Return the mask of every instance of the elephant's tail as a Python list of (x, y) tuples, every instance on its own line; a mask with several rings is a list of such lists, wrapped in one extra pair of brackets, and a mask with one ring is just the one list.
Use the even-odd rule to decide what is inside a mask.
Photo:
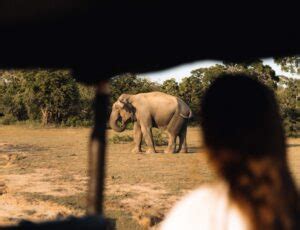
[(181, 113), (179, 115), (184, 118), (187, 119), (188, 119), (192, 118), (193, 114), (191, 109), (189, 110), (189, 114), (190, 115), (186, 116)]
[[(170, 131), (172, 133), (179, 134), (182, 129), (183, 126), (187, 123), (188, 119), (192, 117), (192, 113), (191, 109), (180, 103), (179, 104), (179, 105), (175, 111), (175, 112), (168, 125), (168, 131)], [(184, 106), (184, 108), (182, 107)]]

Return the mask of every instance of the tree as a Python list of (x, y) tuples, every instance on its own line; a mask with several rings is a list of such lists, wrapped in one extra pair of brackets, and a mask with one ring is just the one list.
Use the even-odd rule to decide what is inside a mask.
[(0, 112), (6, 116), (8, 117), (12, 117), (17, 120), (25, 120), (29, 117), (28, 116), (24, 102), (23, 94), (24, 90), (23, 84), (24, 82), (22, 71), (1, 71), (0, 74)]
[(275, 72), (270, 66), (266, 65), (264, 65), (262, 60), (258, 59), (253, 59), (248, 61), (237, 63), (224, 62), (225, 68), (225, 72), (228, 73), (234, 74), (238, 74), (243, 73), (241, 74), (246, 74), (260, 81), (272, 89), (276, 89), (279, 79)]
[(203, 92), (203, 88), (202, 83), (200, 77), (193, 75), (189, 77), (187, 77), (182, 79), (181, 83), (179, 85), (179, 92), (180, 98), (182, 98), (190, 107), (194, 115), (195, 115), (194, 118), (196, 118), (199, 113), (200, 104), (200, 100)]
[(93, 109), (93, 101), (95, 96), (95, 92), (94, 88), (90, 86), (86, 86), (81, 84), (78, 84), (79, 94), (79, 105), (78, 118), (85, 121), (93, 121), (94, 110)]
[(121, 94), (125, 93), (132, 94), (142, 93), (154, 91), (158, 91), (160, 90), (160, 86), (156, 83), (152, 82), (145, 78), (141, 78), (134, 74), (130, 73), (126, 73), (126, 74), (116, 76), (116, 77), (112, 78), (110, 82), (110, 86), (111, 98), (112, 102), (115, 102)]
[(164, 81), (161, 87), (162, 92), (175, 96), (179, 96), (179, 88), (178, 84), (175, 79), (176, 78), (171, 78), (169, 79)]
[(216, 65), (206, 68), (201, 68), (191, 71), (191, 75), (197, 78), (198, 78), (201, 83), (203, 90), (207, 89), (212, 82), (218, 77), (222, 74), (226, 73), (226, 69), (224, 65), (216, 64)]
[(299, 80), (292, 79), (283, 77), (280, 78), (282, 82), (281, 86), (277, 92), (278, 101), (279, 101), (281, 115), (283, 119), (283, 122), (284, 126), (287, 136), (299, 137), (300, 133), (299, 134), (300, 126), (300, 113), (299, 86)]
[(274, 58), (274, 62), (279, 65), (280, 65), (282, 70), (286, 72), (288, 72), (300, 74), (300, 56), (290, 56), (288, 57), (284, 57)]
[[(281, 77), (284, 82), (282, 89), (278, 92), (278, 96), (280, 104), (281, 113), (283, 118), (285, 129), (288, 136), (295, 136), (295, 137), (300, 135), (299, 130), (300, 132), (300, 101), (299, 97), (300, 85), (300, 81), (295, 79)], [(300, 56), (291, 56), (285, 57), (274, 58), (274, 62), (279, 65), (280, 65), (282, 70), (287, 72), (300, 74)]]
[(41, 117), (42, 124), (47, 124), (50, 122), (56, 123), (60, 123), (67, 120), (66, 119), (70, 116), (78, 114), (79, 92), (78, 87), (76, 83), (74, 78), (72, 78), (70, 71), (66, 70), (33, 70), (31, 71), (27, 71), (24, 73), (25, 83), (24, 98), (28, 113), (29, 117), (33, 119), (38, 119), (36, 118)]

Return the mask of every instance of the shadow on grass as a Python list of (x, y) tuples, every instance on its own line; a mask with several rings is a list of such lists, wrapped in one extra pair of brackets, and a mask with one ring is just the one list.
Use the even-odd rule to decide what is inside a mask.
[(75, 195), (67, 196), (59, 196), (47, 195), (40, 193), (36, 193), (22, 192), (24, 193), (20, 193), (30, 202), (43, 201), (48, 201), (53, 202), (60, 205), (77, 210), (81, 211), (85, 210), (86, 206), (86, 194), (84, 193), (80, 193)]
[(200, 153), (204, 153), (204, 149), (206, 149), (202, 146), (198, 147), (188, 147), (188, 154)]
[[(197, 147), (191, 146), (193, 147), (188, 147), (188, 152), (184, 153), (180, 152), (172, 153), (175, 154), (191, 154), (200, 153), (204, 152), (204, 146)], [(160, 149), (162, 148), (158, 149), (157, 148), (155, 149), (156, 153), (150, 153), (153, 154), (167, 154), (164, 152), (166, 149), (167, 148)], [(142, 152), (138, 153), (141, 154), (146, 154), (146, 152), (147, 148), (144, 147), (142, 151)], [(178, 150), (178, 145), (176, 149)], [(159, 147), (161, 147), (160, 145)]]
[(33, 145), (22, 144), (18, 145), (8, 144), (4, 144), (0, 146), (0, 153), (19, 153), (17, 152), (27, 153), (43, 151), (48, 150), (48, 148), (44, 147), (37, 146)]
[(296, 147), (300, 147), (300, 144), (288, 144), (287, 147), (290, 148)]
[[(30, 202), (44, 201), (53, 202), (60, 205), (79, 211), (84, 212), (86, 208), (86, 193), (80, 193), (75, 195), (69, 196), (59, 196), (47, 195), (40, 193), (30, 193), (27, 192), (19, 194), (22, 195)], [(127, 229), (138, 230), (143, 229), (132, 217), (131, 215), (123, 210), (120, 210), (107, 208), (104, 213), (106, 218), (115, 228), (112, 229)]]

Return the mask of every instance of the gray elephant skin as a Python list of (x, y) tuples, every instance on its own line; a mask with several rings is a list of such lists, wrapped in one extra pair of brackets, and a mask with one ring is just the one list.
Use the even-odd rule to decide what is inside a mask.
[[(127, 123), (130, 121), (134, 122), (134, 140), (135, 146), (132, 152), (137, 153), (143, 152), (140, 150), (143, 136), (148, 147), (146, 153), (156, 153), (152, 133), (152, 127), (163, 129), (168, 133), (168, 146), (164, 153), (187, 152), (187, 145), (186, 141), (187, 125), (189, 118), (191, 118), (192, 114), (191, 110), (185, 102), (179, 98), (160, 92), (150, 92), (148, 93), (142, 93), (133, 95), (129, 94), (122, 94), (114, 104), (113, 104), (109, 122), (112, 129), (118, 132), (124, 131)], [(179, 136), (179, 148), (176, 150), (176, 140)]]

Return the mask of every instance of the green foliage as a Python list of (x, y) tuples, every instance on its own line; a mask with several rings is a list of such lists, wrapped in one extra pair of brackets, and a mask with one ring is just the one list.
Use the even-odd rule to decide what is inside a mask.
[(93, 102), (95, 94), (95, 91), (93, 87), (78, 84), (79, 94), (79, 111), (77, 115), (76, 115), (80, 120), (87, 121), (83, 123), (85, 123), (88, 121), (89, 121), (89, 125), (92, 125), (94, 119)]
[[(91, 98), (85, 95), (88, 93), (80, 91), (78, 85), (72, 77), (70, 71), (66, 70), (44, 70), (37, 69), (33, 70), (20, 70), (0, 71), (0, 112), (6, 116), (14, 117), (17, 121), (28, 120), (41, 120), (43, 125), (52, 123), (57, 124), (66, 123), (70, 117), (79, 116), (80, 119), (85, 120), (90, 119), (91, 115), (91, 109), (87, 106), (88, 102), (86, 101)], [(83, 109), (83, 107), (87, 107), (87, 109)]]
[(132, 122), (128, 122), (126, 125), (126, 129), (129, 130), (133, 130), (134, 123)]
[(84, 119), (84, 120), (79, 117), (81, 116), (73, 116), (69, 117), (66, 121), (61, 123), (62, 126), (74, 127), (81, 126), (88, 127), (93, 125), (93, 124), (92, 120), (90, 120)]
[(237, 63), (225, 63), (224, 70), (225, 73), (238, 74), (246, 74), (260, 81), (274, 90), (277, 86), (277, 83), (279, 80), (278, 76), (276, 76), (275, 72), (270, 66), (266, 65), (265, 66), (261, 60), (251, 60), (247, 62)]
[(60, 123), (67, 120), (70, 116), (78, 114), (79, 94), (78, 87), (74, 79), (71, 75), (70, 71), (64, 70), (34, 70), (29, 72), (25, 72), (24, 77), (25, 81), (24, 85), (25, 89), (23, 94), (27, 109), (29, 118), (36, 119), (38, 112), (43, 124), (54, 123)]
[(282, 67), (280, 68), (284, 71), (294, 73), (300, 74), (300, 56), (290, 56), (288, 57), (284, 57), (274, 58), (275, 63), (276, 63)]
[[(92, 126), (94, 118), (93, 109), (94, 88), (81, 85), (75, 82), (69, 70), (55, 70), (37, 69), (35, 70), (18, 70), (0, 71), (0, 116), (0, 124), (6, 124), (30, 122), (42, 122), (42, 124), (50, 124), (68, 126)], [(186, 77), (179, 83), (173, 78), (167, 80), (160, 84), (151, 81), (146, 78), (141, 78), (134, 74), (129, 73), (117, 76), (110, 80), (111, 102), (109, 106), (110, 112), (112, 103), (116, 101), (119, 96), (124, 93), (133, 94), (156, 91), (160, 91), (180, 98), (188, 104), (192, 110), (194, 115), (190, 123), (196, 125), (200, 107), (199, 106), (203, 93), (216, 78), (225, 73), (238, 74), (245, 73), (257, 79), (265, 84), (275, 91), (280, 105), (280, 110), (283, 120), (287, 136), (299, 136), (299, 110), (300, 106), (299, 95), (300, 81), (280, 76), (276, 76), (275, 72), (270, 66), (266, 65), (260, 60), (255, 59), (240, 63), (226, 62), (206, 68), (201, 68), (191, 71), (190, 76)], [(275, 62), (281, 65), (286, 71), (295, 72), (299, 71), (299, 57), (288, 57), (284, 58), (276, 58)], [(163, 133), (156, 133), (159, 131), (154, 131), (154, 138), (158, 145), (163, 145), (167, 144), (167, 140)], [(133, 123), (128, 123), (126, 129), (133, 129)]]
[[(153, 139), (155, 145), (158, 146), (163, 146), (168, 145), (167, 137), (165, 133), (162, 130), (158, 129), (152, 129)], [(133, 142), (133, 138), (132, 136), (127, 134), (123, 135), (115, 134), (111, 139), (110, 137), (108, 141), (109, 143), (118, 144), (125, 144), (131, 142)], [(145, 145), (145, 143), (143, 140), (142, 144)]]
[(162, 85), (161, 87), (162, 91), (162, 92), (175, 96), (177, 96), (178, 98), (179, 94), (179, 86), (175, 79), (174, 78), (170, 78), (172, 79), (165, 80)]
[(300, 136), (300, 109), (299, 86), (299, 80), (284, 78), (282, 76), (281, 83), (281, 87), (278, 89), (277, 94), (278, 100), (279, 102), (281, 115), (283, 119), (283, 122), (285, 130), (287, 136), (298, 137)]
[(4, 125), (8, 125), (16, 123), (17, 119), (13, 116), (9, 114), (6, 115), (0, 118), (0, 124)]
[(158, 146), (164, 146), (168, 145), (168, 142), (166, 134), (161, 130), (159, 129), (152, 129), (153, 140), (155, 145)]
[(198, 116), (196, 115), (199, 114), (200, 105), (200, 101), (203, 91), (203, 85), (199, 76), (196, 76), (192, 74), (190, 77), (183, 78), (180, 84), (179, 85), (179, 97), (185, 101), (190, 107), (192, 111), (195, 116), (191, 119), (195, 120)]
[(201, 68), (191, 71), (191, 77), (196, 77), (194, 78), (199, 79), (199, 82), (201, 82), (201, 87), (202, 85), (203, 90), (207, 89), (212, 82), (218, 77), (222, 74), (226, 73), (226, 69), (224, 65), (217, 64), (208, 68)]
[(24, 101), (23, 96), (24, 89), (23, 84), (24, 81), (20, 72), (16, 71), (1, 71), (0, 74), (0, 112), (4, 114), (8, 117), (8, 116), (13, 117), (17, 120), (25, 120), (28, 118)]

